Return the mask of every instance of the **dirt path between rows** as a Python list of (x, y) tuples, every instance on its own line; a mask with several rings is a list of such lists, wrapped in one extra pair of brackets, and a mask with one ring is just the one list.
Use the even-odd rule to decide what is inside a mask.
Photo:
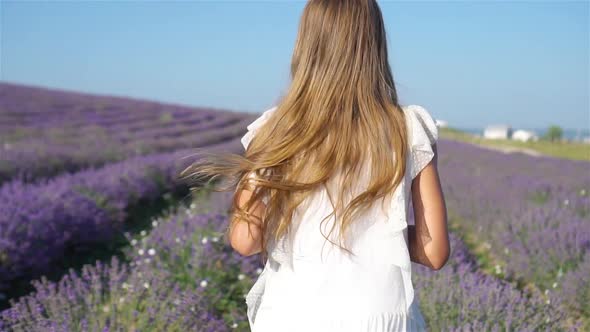
[(533, 149), (517, 147), (505, 146), (493, 146), (485, 145), (467, 141), (460, 141), (461, 142), (467, 143), (481, 148), (492, 150), (493, 150), (505, 153), (521, 153), (536, 157), (543, 156), (548, 156), (544, 154), (537, 151)]

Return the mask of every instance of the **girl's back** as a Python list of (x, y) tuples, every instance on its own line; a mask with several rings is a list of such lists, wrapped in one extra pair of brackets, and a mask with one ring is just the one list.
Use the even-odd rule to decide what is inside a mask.
[[(258, 280), (247, 295), (248, 315), (253, 332), (277, 331), (425, 331), (425, 324), (417, 304), (411, 279), (411, 266), (408, 248), (407, 219), (409, 208), (411, 181), (431, 160), (434, 155), (431, 145), (435, 143), (438, 133), (434, 120), (424, 108), (417, 105), (403, 106), (410, 134), (410, 152), (407, 159), (406, 175), (392, 197), (376, 203), (347, 229), (347, 245), (355, 255), (350, 254), (333, 245), (321, 235), (320, 226), (326, 235), (335, 221), (333, 216), (321, 225), (321, 220), (333, 212), (328, 191), (337, 193), (338, 177), (306, 199), (296, 210), (288, 235), (269, 246), (269, 258)], [(249, 130), (242, 140), (245, 149), (257, 130), (276, 108), (271, 108), (249, 126)], [(345, 203), (366, 188), (367, 181), (370, 176), (364, 169), (359, 176), (358, 189), (345, 199)], [(335, 242), (338, 238), (338, 224), (330, 237)]]

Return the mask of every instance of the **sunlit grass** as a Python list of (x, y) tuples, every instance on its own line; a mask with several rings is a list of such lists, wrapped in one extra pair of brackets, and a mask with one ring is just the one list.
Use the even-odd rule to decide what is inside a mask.
[(515, 149), (527, 153), (545, 155), (559, 158), (590, 161), (590, 144), (579, 143), (575, 142), (552, 142), (543, 140), (527, 142), (523, 142), (505, 139), (487, 139), (475, 136), (457, 129), (451, 128), (440, 128), (440, 136), (446, 139), (457, 140), (489, 147), (503, 149), (509, 151)]

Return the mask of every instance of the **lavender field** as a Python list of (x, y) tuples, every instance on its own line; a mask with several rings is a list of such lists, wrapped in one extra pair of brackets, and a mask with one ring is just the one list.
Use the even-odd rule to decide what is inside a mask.
[[(232, 250), (221, 236), (228, 222), (229, 193), (213, 193), (204, 186), (191, 197), (185, 184), (178, 180), (178, 171), (196, 159), (187, 157), (195, 147), (206, 147), (214, 151), (244, 152), (239, 140), (257, 114), (195, 108), (122, 98), (89, 95), (0, 83), (0, 331), (249, 331), (244, 296), (264, 267), (258, 255), (244, 258)], [(420, 305), (431, 331), (590, 331), (590, 162), (507, 154), (441, 138), (439, 145), (439, 168), (449, 211), (452, 255), (447, 265), (438, 272), (413, 263), (413, 278)]]

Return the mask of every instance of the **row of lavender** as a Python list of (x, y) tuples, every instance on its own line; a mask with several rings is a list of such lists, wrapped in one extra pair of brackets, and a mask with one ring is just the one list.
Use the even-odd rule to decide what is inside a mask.
[[(146, 120), (154, 121), (163, 117), (178, 117), (189, 116), (195, 112), (195, 107), (156, 102), (123, 97), (105, 96), (53, 89), (0, 82), (0, 137), (4, 138), (20, 130), (26, 130), (30, 128), (43, 132), (55, 128), (61, 129), (88, 126), (110, 127), (119, 123), (134, 124)], [(201, 110), (211, 113), (222, 110), (209, 108)]]
[[(127, 255), (131, 262), (128, 267), (114, 260), (109, 267), (99, 263), (94, 267), (87, 266), (81, 276), (70, 273), (58, 283), (36, 282), (36, 293), (20, 299), (1, 314), (4, 328), (16, 331), (76, 330), (141, 331), (146, 329), (162, 331), (248, 331), (244, 296), (261, 271), (262, 265), (258, 256), (244, 258), (231, 249), (222, 237), (223, 231), (227, 225), (227, 215), (218, 211), (230, 203), (228, 194), (216, 194), (211, 202), (219, 206), (211, 212), (199, 211), (200, 204), (166, 218), (155, 219), (152, 224), (153, 229), (138, 238), (130, 238), (130, 246)], [(551, 331), (563, 328), (565, 313), (557, 306), (515, 289), (513, 285), (478, 271), (475, 262), (458, 237), (452, 235), (452, 254), (449, 263), (439, 272), (415, 265), (415, 284), (421, 307), (430, 328), (434, 330), (467, 331), (497, 330), (502, 331)]]
[(37, 139), (33, 142), (25, 142), (26, 145), (13, 146), (9, 149), (4, 149), (0, 163), (0, 183), (7, 180), (17, 178), (27, 182), (57, 175), (64, 172), (74, 172), (89, 167), (101, 166), (111, 162), (121, 161), (131, 157), (174, 151), (180, 149), (192, 148), (206, 146), (221, 140), (233, 137), (244, 132), (244, 128), (251, 120), (247, 115), (221, 114), (216, 119), (198, 123), (188, 128), (182, 128), (183, 134), (169, 136), (142, 132), (140, 137), (128, 138), (126, 143), (116, 135), (110, 135), (99, 138), (95, 135), (91, 135), (82, 139), (78, 136), (72, 136), (69, 143), (64, 145), (57, 144), (49, 140)]
[[(196, 158), (192, 149), (187, 149), (166, 153), (132, 158), (96, 169), (89, 169), (72, 174), (66, 174), (34, 184), (28, 184), (18, 180), (14, 180), (0, 187), (0, 293), (11, 287), (15, 281), (27, 280), (49, 273), (58, 268), (67, 248), (78, 247), (104, 243), (123, 230), (128, 208), (140, 202), (147, 204), (167, 192), (171, 192), (187, 187), (178, 178), (179, 172)], [(243, 133), (243, 127), (240, 133), (217, 131), (208, 134), (211, 141), (217, 143), (207, 146), (211, 149), (237, 152), (239, 145), (238, 139)]]
[(448, 206), (459, 223), (462, 231), (473, 236), (483, 249), (483, 254), (493, 267), (495, 275), (515, 282), (521, 288), (535, 289), (545, 295), (550, 302), (560, 302), (567, 308), (572, 319), (580, 317), (590, 318), (590, 231), (590, 166), (588, 162), (505, 154), (457, 142), (445, 141), (440, 144), (441, 175)]
[[(232, 135), (243, 131), (245, 126), (253, 119), (251, 115), (243, 113), (215, 111), (105, 97), (98, 99), (88, 96), (84, 98), (72, 93), (47, 92), (38, 89), (0, 85), (0, 126), (3, 117), (8, 127), (0, 131), (0, 184), (16, 177), (28, 182), (57, 175), (64, 172), (73, 172), (92, 166), (101, 166), (107, 163), (124, 160), (130, 157), (209, 145), (219, 138), (219, 132)], [(12, 95), (5, 96), (8, 90)], [(67, 110), (73, 108), (72, 113)]]

